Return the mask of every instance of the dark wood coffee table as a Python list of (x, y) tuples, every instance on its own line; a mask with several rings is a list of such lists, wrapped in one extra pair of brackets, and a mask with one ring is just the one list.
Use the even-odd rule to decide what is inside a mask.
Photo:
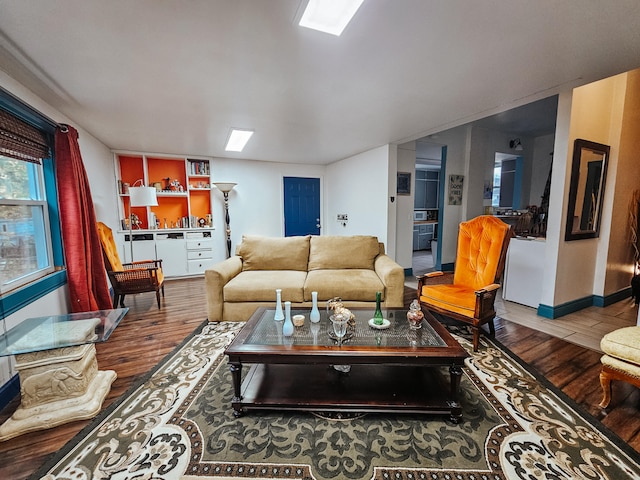
[[(273, 321), (275, 310), (261, 308), (256, 311), (226, 350), (234, 383), (234, 395), (232, 407), (236, 416), (257, 409), (350, 412), (408, 412), (449, 414), (452, 421), (459, 422), (463, 412), (457, 397), (464, 360), (468, 354), (440, 323), (427, 313), (420, 329), (410, 330), (404, 309), (388, 309), (382, 312), (390, 322), (389, 328), (382, 330), (373, 329), (368, 323), (374, 312), (370, 309), (351, 309), (357, 318), (354, 326), (340, 347), (334, 339), (331, 324), (325, 311), (321, 311), (320, 323), (309, 323), (309, 310), (292, 310), (292, 315), (300, 313), (306, 316), (304, 326), (296, 327), (293, 337), (282, 336), (282, 321)], [(336, 370), (335, 365), (349, 365), (350, 369), (347, 373)], [(251, 364), (249, 371), (242, 377), (243, 364)]]

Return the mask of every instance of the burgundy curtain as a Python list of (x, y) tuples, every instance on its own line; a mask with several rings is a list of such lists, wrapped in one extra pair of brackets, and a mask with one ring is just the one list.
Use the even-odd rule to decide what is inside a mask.
[(98, 235), (94, 208), (89, 186), (78, 143), (78, 131), (70, 126), (61, 126), (55, 132), (55, 150), (56, 172), (62, 233), (72, 312), (92, 311), (112, 308), (100, 242)]

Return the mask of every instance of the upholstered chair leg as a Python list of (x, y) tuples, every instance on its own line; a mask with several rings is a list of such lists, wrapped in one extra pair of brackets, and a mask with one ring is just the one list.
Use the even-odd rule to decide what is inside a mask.
[(125, 296), (126, 295), (122, 294), (120, 296), (120, 307), (123, 308), (125, 307), (124, 300)]
[[(156, 294), (158, 309), (162, 308), (161, 307), (160, 302), (160, 291), (158, 290), (156, 290)], [(164, 295), (163, 296), (164, 298)]]
[(165, 296), (164, 283), (163, 283), (161, 288), (162, 292), (162, 297), (164, 297)]
[(603, 393), (603, 398), (599, 405), (602, 408), (607, 408), (610, 404), (612, 393), (611, 381), (612, 381), (611, 375), (605, 369), (605, 367), (603, 367), (600, 374), (600, 382), (602, 387)]
[(479, 345), (480, 327), (478, 326), (474, 326), (472, 327), (473, 333), (473, 351), (476, 352), (478, 351)]

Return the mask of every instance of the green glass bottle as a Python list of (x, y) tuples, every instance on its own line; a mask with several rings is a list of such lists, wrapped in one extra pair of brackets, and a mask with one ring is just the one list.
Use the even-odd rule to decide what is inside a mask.
[(376, 292), (376, 309), (373, 317), (374, 321), (373, 323), (377, 325), (381, 325), (385, 322), (383, 322), (383, 317), (381, 309), (381, 292)]

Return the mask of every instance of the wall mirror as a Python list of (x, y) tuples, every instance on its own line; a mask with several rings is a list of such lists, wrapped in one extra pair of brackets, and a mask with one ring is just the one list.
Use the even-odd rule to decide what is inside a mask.
[(574, 145), (565, 237), (566, 241), (599, 237), (599, 233), (603, 198), (610, 146), (605, 145), (581, 139), (576, 139)]

